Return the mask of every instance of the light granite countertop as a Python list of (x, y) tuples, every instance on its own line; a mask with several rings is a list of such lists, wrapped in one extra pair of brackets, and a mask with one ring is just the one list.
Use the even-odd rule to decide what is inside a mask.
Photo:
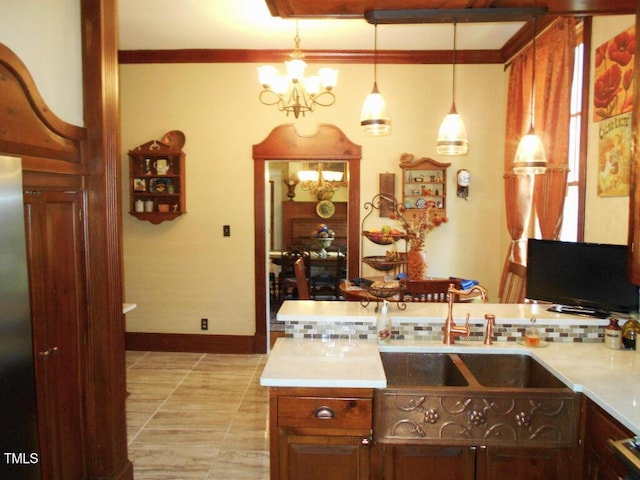
[[(385, 388), (386, 379), (378, 351), (460, 352), (493, 354), (506, 353), (520, 353), (534, 357), (576, 392), (582, 392), (636, 434), (640, 434), (640, 352), (623, 350), (614, 351), (606, 348), (603, 343), (549, 343), (543, 348), (529, 348), (514, 342), (496, 342), (489, 347), (477, 341), (457, 341), (453, 346), (434, 341), (415, 342), (404, 340), (393, 341), (387, 345), (379, 346), (376, 342), (367, 340), (305, 339), (279, 338), (271, 352), (261, 378), (262, 386), (302, 387)], [(365, 309), (356, 302), (299, 302), (286, 302), (277, 318), (284, 320), (318, 320), (333, 321), (356, 317), (365, 322), (376, 320), (370, 309)], [(461, 307), (457, 303), (454, 311), (457, 324), (468, 311), (472, 318), (483, 318), (486, 312), (495, 313), (497, 321), (522, 322), (527, 325), (532, 312), (541, 323), (570, 321), (575, 324), (577, 318), (583, 322), (609, 322), (550, 313), (536, 305), (469, 304)], [(440, 305), (423, 304), (427, 307), (390, 312), (392, 317), (413, 316), (423, 318), (443, 319)]]

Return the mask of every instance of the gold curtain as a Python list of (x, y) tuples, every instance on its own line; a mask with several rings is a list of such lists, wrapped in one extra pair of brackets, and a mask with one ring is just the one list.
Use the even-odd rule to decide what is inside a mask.
[(507, 254), (505, 265), (510, 261), (522, 264), (526, 264), (526, 240), (529, 227), (532, 197), (532, 181), (530, 177), (515, 175), (512, 170), (513, 161), (520, 137), (528, 130), (529, 122), (531, 80), (531, 61), (527, 62), (525, 55), (521, 55), (512, 61), (508, 86), (508, 97), (504, 168), (504, 180), (507, 229), (511, 239), (511, 245)]
[(534, 116), (535, 132), (542, 137), (548, 161), (547, 174), (534, 176), (516, 176), (511, 168), (519, 140), (528, 131), (531, 108), (531, 82), (533, 63), (531, 46), (511, 62), (508, 87), (507, 110), (507, 121), (505, 139), (504, 178), (507, 228), (512, 241), (506, 258), (505, 265), (510, 261), (526, 265), (526, 243), (534, 198), (543, 238), (559, 238), (566, 189), (571, 87), (576, 37), (575, 32), (575, 18), (560, 18), (536, 40), (536, 50)]
[(560, 237), (568, 170), (570, 109), (571, 105), (571, 87), (573, 78), (576, 37), (575, 17), (559, 19), (538, 38), (537, 43), (538, 61), (536, 67), (536, 98), (535, 105), (536, 131), (541, 135), (547, 156), (547, 170), (544, 175), (536, 176), (534, 196), (537, 216), (542, 238), (556, 240)]

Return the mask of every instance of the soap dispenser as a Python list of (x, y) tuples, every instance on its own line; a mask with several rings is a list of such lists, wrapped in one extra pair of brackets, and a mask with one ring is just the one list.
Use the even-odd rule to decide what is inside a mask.
[(388, 344), (390, 340), (391, 336), (391, 321), (388, 315), (388, 304), (387, 300), (383, 300), (382, 306), (377, 317), (376, 327), (377, 333), (377, 339), (379, 344)]

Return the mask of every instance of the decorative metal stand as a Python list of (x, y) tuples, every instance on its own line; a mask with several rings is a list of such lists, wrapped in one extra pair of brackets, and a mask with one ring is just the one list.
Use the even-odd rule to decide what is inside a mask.
[[(362, 287), (367, 294), (367, 298), (360, 301), (360, 302), (363, 307), (367, 307), (372, 301), (376, 302), (375, 312), (379, 312), (379, 304), (386, 299), (389, 303), (394, 302), (399, 310), (406, 310), (406, 304), (404, 301), (404, 293), (406, 289), (406, 286), (401, 284), (398, 288), (390, 288)], [(398, 297), (394, 300), (389, 300), (396, 295)]]
[[(391, 195), (382, 193), (374, 196), (371, 201), (364, 203), (364, 209), (369, 212), (364, 216), (361, 225), (362, 236), (361, 243), (361, 252), (364, 252), (364, 238), (378, 245), (393, 245), (399, 240), (406, 240), (405, 232), (395, 233), (378, 231), (372, 232), (364, 229), (371, 214), (384, 208), (386, 212), (399, 215), (397, 199)], [(385, 300), (394, 302), (401, 311), (407, 307), (403, 300), (406, 286), (401, 284), (396, 287), (387, 288), (362, 286), (367, 295), (366, 299), (361, 300), (361, 305), (365, 307), (375, 300), (377, 313), (380, 302)], [(363, 256), (362, 261), (374, 269), (383, 272), (404, 270), (406, 263), (406, 247), (404, 252), (398, 252), (393, 256)], [(389, 274), (385, 273), (385, 277)]]

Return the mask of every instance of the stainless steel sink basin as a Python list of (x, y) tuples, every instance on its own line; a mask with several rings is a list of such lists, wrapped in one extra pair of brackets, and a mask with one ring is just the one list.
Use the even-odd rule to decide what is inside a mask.
[(451, 356), (445, 353), (389, 352), (380, 352), (388, 386), (469, 386), (464, 376), (456, 366)]
[(565, 384), (559, 380), (541, 364), (529, 356), (516, 354), (458, 354), (460, 359), (480, 385), (487, 387), (514, 388), (567, 388)]

